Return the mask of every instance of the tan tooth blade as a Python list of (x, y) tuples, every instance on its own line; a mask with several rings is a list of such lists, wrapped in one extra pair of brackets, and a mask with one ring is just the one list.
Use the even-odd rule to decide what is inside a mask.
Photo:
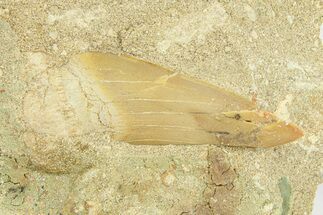
[(296, 139), (303, 134), (297, 127), (290, 125), (285, 125), (270, 114), (262, 112), (252, 111), (256, 108), (254, 103), (240, 96), (202, 81), (183, 75), (178, 74), (158, 66), (131, 57), (127, 57), (110, 54), (90, 53), (85, 53), (75, 57), (72, 61), (73, 68), (77, 68), (83, 72), (87, 79), (93, 82), (93, 87), (104, 101), (109, 104), (111, 117), (111, 127), (115, 130), (114, 139), (136, 144), (220, 144), (233, 146), (264, 147), (279, 145)]

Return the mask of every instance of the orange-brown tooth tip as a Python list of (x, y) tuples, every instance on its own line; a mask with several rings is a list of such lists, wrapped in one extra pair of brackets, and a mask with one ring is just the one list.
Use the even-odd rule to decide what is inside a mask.
[(273, 123), (272, 123), (263, 127), (259, 132), (257, 137), (259, 142), (259, 146), (262, 147), (271, 147), (284, 144), (295, 140), (303, 136), (303, 131), (295, 125), (291, 124), (288, 124), (282, 121), (278, 121)]

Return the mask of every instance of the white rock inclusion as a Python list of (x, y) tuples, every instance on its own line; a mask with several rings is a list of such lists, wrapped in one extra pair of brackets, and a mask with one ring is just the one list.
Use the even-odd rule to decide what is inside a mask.
[(207, 34), (213, 31), (215, 27), (222, 26), (226, 20), (228, 16), (224, 8), (218, 3), (217, 3), (212, 6), (204, 10), (203, 12), (199, 11), (198, 13), (190, 14), (186, 16), (179, 20), (175, 26), (165, 31), (164, 36), (165, 39), (161, 41), (157, 44), (157, 50), (162, 53), (164, 53), (169, 49), (171, 45), (175, 43), (182, 44), (187, 44), (193, 40), (193, 39), (197, 39), (198, 42), (203, 43)]

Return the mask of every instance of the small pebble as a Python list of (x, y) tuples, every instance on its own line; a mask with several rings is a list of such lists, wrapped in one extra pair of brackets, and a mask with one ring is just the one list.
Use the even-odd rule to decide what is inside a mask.
[(56, 32), (49, 32), (49, 37), (55, 40), (57, 39), (58, 35), (58, 33)]
[(246, 4), (244, 7), (245, 12), (246, 12), (249, 19), (254, 22), (256, 21), (257, 17), (255, 10), (250, 6)]
[(294, 16), (289, 15), (288, 14), (287, 19), (290, 25), (293, 24), (294, 18)]
[(258, 35), (256, 31), (253, 30), (251, 33), (251, 37), (254, 39), (258, 39)]
[(165, 186), (169, 186), (173, 184), (176, 178), (175, 177), (172, 172), (166, 171), (161, 175), (161, 178), (162, 182)]
[(230, 46), (226, 46), (224, 50), (225, 50), (225, 53), (227, 53), (231, 52), (231, 47)]
[(52, 47), (55, 52), (59, 51), (58, 50), (58, 48), (57, 44), (53, 44), (53, 46)]

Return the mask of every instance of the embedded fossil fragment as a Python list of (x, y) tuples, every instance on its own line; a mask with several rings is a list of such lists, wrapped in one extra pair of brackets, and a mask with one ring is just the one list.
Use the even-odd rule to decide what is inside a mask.
[(235, 169), (230, 163), (224, 152), (220, 150), (210, 150), (208, 154), (208, 179), (207, 186), (203, 193), (203, 195), (205, 200), (196, 206), (195, 209), (194, 214), (200, 215), (223, 214), (228, 215), (237, 214), (237, 210), (240, 200), (242, 196), (240, 190), (234, 182), (237, 178), (237, 174)]
[(256, 110), (255, 104), (247, 99), (202, 81), (187, 76), (172, 72), (159, 66), (130, 57), (120, 56), (111, 54), (91, 53), (84, 53), (74, 57), (64, 69), (74, 75), (76, 74), (89, 82), (93, 92), (103, 101), (108, 108), (107, 115), (109, 127), (113, 134), (113, 138), (133, 144), (220, 144), (232, 146), (261, 147), (268, 147), (283, 144), (294, 140), (302, 136), (302, 132), (294, 125), (285, 123), (276, 118), (273, 114)]

